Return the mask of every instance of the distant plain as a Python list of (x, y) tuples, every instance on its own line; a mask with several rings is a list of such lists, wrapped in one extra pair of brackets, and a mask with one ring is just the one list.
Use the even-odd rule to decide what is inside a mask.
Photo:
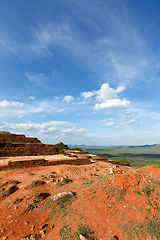
[(104, 146), (95, 147), (83, 146), (83, 150), (86, 151), (87, 151), (92, 154), (101, 155), (105, 155), (107, 156), (109, 160), (113, 160), (124, 159), (124, 158), (128, 161), (129, 161), (131, 166), (143, 167), (144, 166), (148, 165), (152, 166), (153, 165), (160, 168), (160, 144), (154, 144), (154, 145), (134, 146), (114, 146), (102, 147)]

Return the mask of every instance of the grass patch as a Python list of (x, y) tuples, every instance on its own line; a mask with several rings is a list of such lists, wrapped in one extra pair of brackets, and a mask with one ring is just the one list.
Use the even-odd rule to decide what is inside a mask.
[(122, 158), (124, 159), (116, 159), (117, 162), (126, 163), (130, 164), (130, 162), (125, 159), (127, 158)]
[(93, 234), (94, 234), (94, 232), (91, 227), (92, 226), (86, 225), (79, 225), (77, 230), (77, 234), (80, 235), (80, 234), (86, 237), (88, 236), (88, 237)]
[(143, 193), (148, 196), (152, 194), (150, 193), (154, 190), (153, 189), (147, 186), (143, 188)]
[(124, 189), (123, 191), (122, 189), (118, 191), (118, 196), (115, 197), (115, 200), (120, 201), (118, 202), (122, 203), (123, 197), (125, 194)]
[(72, 238), (71, 228), (67, 225), (66, 225), (60, 229), (60, 234), (63, 240), (64, 239)]
[(158, 239), (160, 239), (160, 218), (156, 218), (154, 219), (149, 221), (146, 225), (146, 229), (149, 234), (156, 237)]
[(67, 206), (67, 205), (71, 205), (73, 200), (73, 196), (71, 195), (68, 195), (64, 196), (64, 197), (57, 200), (56, 203), (58, 206), (60, 211), (64, 210)]
[(138, 195), (140, 195), (142, 194), (138, 191), (134, 192)]
[(152, 219), (146, 220), (145, 223), (141, 224), (137, 224), (133, 221), (131, 221), (123, 225), (122, 224), (118, 224), (118, 226), (123, 233), (127, 235), (128, 239), (138, 239), (136, 240), (146, 239), (143, 237), (147, 237), (148, 233), (151, 236), (156, 237), (157, 240), (160, 239), (160, 218), (157, 218), (156, 216)]
[(84, 185), (89, 186), (96, 181), (92, 180), (90, 181), (81, 183), (81, 185)]
[(108, 195), (107, 193), (106, 199), (108, 199), (106, 200), (111, 199), (111, 197), (113, 197), (115, 193), (116, 189), (113, 185), (112, 187), (110, 187), (107, 191)]
[(52, 217), (57, 213), (57, 219), (60, 218), (64, 218), (62, 217), (66, 215), (70, 212), (71, 212), (68, 206), (71, 205), (73, 200), (74, 200), (74, 196), (70, 195), (67, 195), (55, 201), (53, 201), (50, 197), (48, 200), (45, 204), (45, 209), (49, 208), (52, 210), (47, 214)]
[(65, 184), (67, 184), (73, 180), (67, 178), (63, 178), (62, 182)]

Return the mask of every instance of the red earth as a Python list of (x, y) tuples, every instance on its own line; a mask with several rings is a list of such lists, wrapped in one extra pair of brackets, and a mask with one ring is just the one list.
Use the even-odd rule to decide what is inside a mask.
[[(59, 148), (55, 152), (56, 146), (43, 145), (37, 138), (27, 138), (23, 135), (12, 136), (12, 135), (3, 136), (0, 143), (1, 153), (9, 154), (0, 157), (0, 239), (33, 240), (45, 239), (48, 240), (79, 239), (106, 240), (126, 240), (130, 239), (139, 240), (153, 240), (160, 239), (160, 169), (154, 166), (147, 166), (142, 168), (132, 167), (107, 159), (107, 157), (91, 155), (87, 153), (81, 153), (77, 151), (69, 151), (65, 152)], [(25, 156), (13, 157), (8, 156), (24, 155), (19, 153), (24, 153)], [(51, 148), (56, 155), (50, 155)], [(29, 151), (32, 156), (26, 156)], [(33, 152), (38, 155), (33, 157)]]
[[(97, 161), (95, 156), (91, 156), (94, 163), (80, 166), (72, 165), (39, 166), (35, 167), (9, 170), (0, 172), (0, 239), (43, 239), (49, 240), (72, 239), (80, 239), (80, 233), (87, 239), (95, 239), (99, 240), (112, 239), (145, 239), (160, 239), (160, 169), (154, 166), (149, 166), (141, 168), (136, 168), (125, 166), (116, 165), (109, 162)], [(52, 196), (67, 191), (73, 192), (73, 196), (55, 201), (50, 200)]]

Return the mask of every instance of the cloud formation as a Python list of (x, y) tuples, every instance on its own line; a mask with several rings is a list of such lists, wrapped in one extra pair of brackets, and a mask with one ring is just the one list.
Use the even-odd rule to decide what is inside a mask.
[(19, 107), (23, 107), (24, 103), (23, 103), (12, 101), (10, 101), (4, 100), (0, 102), (0, 107), (3, 108), (10, 108)]
[(108, 83), (105, 83), (101, 85), (100, 89), (96, 91), (97, 90), (88, 91), (90, 92), (85, 92), (81, 93), (81, 96), (87, 99), (93, 96), (95, 96), (95, 99), (98, 101), (103, 101), (100, 103), (96, 103), (94, 109), (94, 110), (111, 109), (122, 109), (126, 108), (130, 106), (130, 101), (128, 101), (124, 98), (121, 100), (117, 98), (119, 93), (123, 92), (125, 90), (125, 86), (120, 86), (116, 89), (114, 89), (111, 87), (110, 87)]
[(85, 92), (81, 93), (81, 96), (85, 98), (89, 98), (93, 96), (97, 96), (96, 97), (98, 101), (114, 98), (117, 97), (117, 94), (123, 92), (125, 90), (125, 86), (120, 86), (116, 89), (114, 91), (114, 89), (110, 87), (108, 83), (104, 83), (99, 90), (95, 91), (97, 90), (88, 91), (90, 92)]
[(103, 102), (99, 104), (99, 103), (96, 104), (94, 108), (96, 110), (110, 109), (113, 108), (111, 109), (115, 109), (119, 110), (124, 109), (130, 106), (130, 101), (128, 101), (125, 99), (122, 100), (118, 99), (110, 99), (106, 100)]
[(107, 99), (111, 99), (117, 97), (117, 94), (125, 90), (125, 87), (123, 86), (119, 86), (115, 91), (114, 89), (110, 87), (108, 83), (103, 83), (105, 84), (102, 84), (101, 88), (96, 93), (98, 102), (99, 101), (103, 100), (103, 101)]
[(70, 102), (74, 100), (74, 97), (70, 95), (66, 95), (63, 99), (63, 101), (68, 102)]
[(30, 101), (31, 100), (34, 100), (35, 98), (35, 96), (29, 96)]
[(114, 122), (109, 122), (104, 125), (106, 126), (110, 126), (114, 125)]
[(133, 119), (126, 122), (127, 123), (131, 123), (136, 121), (137, 120)]

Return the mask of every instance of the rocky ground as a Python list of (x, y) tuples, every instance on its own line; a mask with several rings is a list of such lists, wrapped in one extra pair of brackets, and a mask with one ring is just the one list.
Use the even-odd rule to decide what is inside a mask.
[[(65, 164), (52, 166), (38, 166), (26, 168), (15, 168), (11, 170), (0, 171), (0, 239), (44, 239), (48, 240), (73, 239), (95, 239), (99, 240), (112, 239), (118, 239), (122, 240), (129, 239), (141, 239), (148, 240), (160, 239), (160, 169), (154, 166), (148, 166), (141, 168), (135, 168), (123, 165), (113, 162), (98, 160), (97, 156), (90, 156), (91, 163), (84, 165)], [(71, 156), (75, 159), (78, 153), (75, 154)], [(55, 155), (63, 157), (62, 155)]]

